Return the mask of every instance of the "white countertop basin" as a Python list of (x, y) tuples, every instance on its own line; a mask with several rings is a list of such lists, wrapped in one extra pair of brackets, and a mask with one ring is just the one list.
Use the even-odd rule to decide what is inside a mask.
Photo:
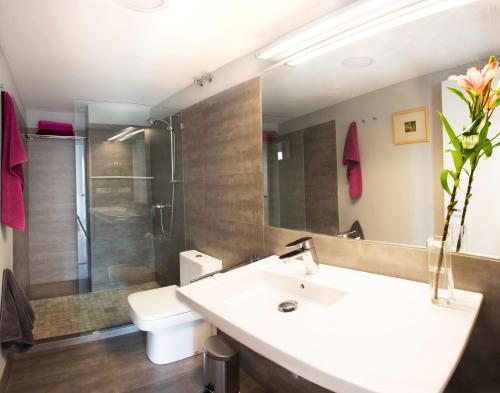
[[(429, 286), (421, 283), (324, 265), (316, 275), (306, 275), (302, 263), (297, 261), (284, 264), (275, 255), (249, 265), (178, 288), (180, 298), (209, 321), (238, 341), (278, 364), (308, 380), (337, 393), (363, 393), (367, 392), (394, 393), (434, 393), (443, 391), (465, 348), (481, 304), (482, 294), (456, 290), (456, 303), (447, 307), (431, 304)], [(298, 310), (284, 314), (278, 310), (279, 303), (289, 299), (298, 301)]]

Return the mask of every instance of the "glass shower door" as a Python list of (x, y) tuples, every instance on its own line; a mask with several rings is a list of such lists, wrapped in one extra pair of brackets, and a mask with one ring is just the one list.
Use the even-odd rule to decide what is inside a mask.
[(140, 131), (126, 139), (112, 139), (130, 126), (89, 123), (89, 193), (88, 197), (90, 226), (90, 279), (92, 292), (126, 287), (154, 282), (155, 276), (153, 238), (153, 218), (151, 212), (151, 179), (148, 145), (146, 145), (145, 130), (139, 126), (133, 127)]

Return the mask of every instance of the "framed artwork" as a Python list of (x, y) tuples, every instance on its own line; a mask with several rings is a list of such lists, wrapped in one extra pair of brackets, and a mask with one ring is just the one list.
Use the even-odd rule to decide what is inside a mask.
[(427, 142), (430, 140), (428, 126), (428, 112), (426, 106), (399, 112), (393, 114), (393, 140), (395, 145), (407, 144), (423, 142)]

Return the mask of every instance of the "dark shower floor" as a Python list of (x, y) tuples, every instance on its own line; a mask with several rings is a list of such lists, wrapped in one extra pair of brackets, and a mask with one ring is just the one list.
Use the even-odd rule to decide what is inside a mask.
[(104, 329), (125, 325), (131, 322), (129, 315), (127, 298), (129, 294), (159, 287), (155, 281), (106, 291), (56, 297), (46, 299), (32, 300), (31, 303), (36, 315), (34, 334), (36, 341), (72, 336)]

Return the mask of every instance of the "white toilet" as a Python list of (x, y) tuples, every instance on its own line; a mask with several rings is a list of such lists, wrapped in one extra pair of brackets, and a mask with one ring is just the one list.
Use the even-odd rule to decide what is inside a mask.
[[(177, 286), (171, 286), (130, 294), (128, 298), (130, 313), (133, 322), (138, 329), (147, 332), (147, 346), (146, 350), (148, 358), (155, 364), (167, 364), (201, 353), (205, 339), (215, 333), (215, 328), (177, 298), (176, 290)], [(180, 252), (180, 278), (181, 286), (186, 285), (194, 278), (222, 269), (222, 261), (195, 250)]]

